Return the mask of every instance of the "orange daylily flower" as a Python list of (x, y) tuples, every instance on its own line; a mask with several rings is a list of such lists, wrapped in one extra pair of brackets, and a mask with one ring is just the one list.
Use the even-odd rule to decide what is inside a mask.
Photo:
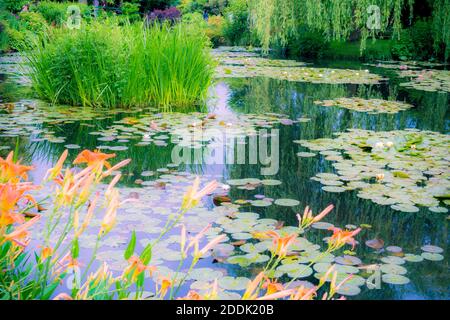
[(27, 246), (28, 242), (27, 236), (28, 238), (29, 233), (28, 229), (33, 225), (40, 220), (41, 216), (39, 215), (38, 215), (33, 218), (22, 224), (14, 229), (11, 233), (4, 235), (4, 239), (3, 242), (6, 241), (12, 241), (19, 245), (23, 247)]
[(11, 183), (1, 184), (0, 182), (0, 227), (9, 225), (13, 223), (22, 223), (25, 221), (23, 215), (14, 211), (21, 200), (24, 199), (35, 204), (36, 202), (33, 197), (29, 195), (25, 195), (25, 192), (39, 188), (29, 183)]
[(120, 207), (119, 192), (117, 189), (112, 189), (107, 209), (101, 224), (101, 228), (99, 232), (99, 234), (106, 235), (114, 226), (116, 222), (117, 212), (118, 208)]
[(305, 286), (300, 286), (299, 288), (295, 289), (295, 290), (294, 294), (289, 298), (292, 300), (312, 300), (316, 295), (317, 287), (314, 287), (309, 289), (304, 287)]
[(256, 299), (257, 300), (274, 300), (284, 298), (288, 296), (291, 296), (296, 292), (292, 289), (289, 289), (285, 290), (277, 292), (271, 294), (267, 294), (263, 296)]
[(160, 279), (161, 283), (161, 287), (159, 291), (160, 296), (162, 299), (166, 295), (168, 290), (173, 284), (172, 280), (169, 278), (165, 277), (161, 277)]
[(101, 152), (97, 150), (93, 151), (88, 150), (84, 150), (77, 156), (73, 162), (73, 164), (76, 164), (87, 163), (88, 166), (92, 166), (96, 168), (100, 167), (100, 168), (104, 166), (111, 169), (111, 165), (106, 161), (116, 156), (115, 154), (106, 154)]
[(28, 177), (27, 172), (34, 168), (32, 166), (28, 166), (20, 165), (20, 160), (15, 163), (13, 162), (13, 158), (14, 152), (13, 154), (12, 150), (4, 160), (1, 156), (0, 159), (0, 182), (5, 182), (18, 183), (22, 179), (26, 180)]
[(281, 258), (285, 257), (287, 255), (289, 246), (294, 243), (298, 235), (294, 234), (288, 236), (282, 237), (276, 232), (271, 230), (267, 232), (267, 235), (271, 237), (273, 240), (274, 250), (273, 248), (273, 253)]
[(262, 286), (263, 289), (267, 289), (266, 294), (267, 295), (271, 295), (277, 292), (283, 291), (284, 289), (283, 285), (275, 280), (275, 279), (273, 280), (267, 279), (265, 283)]
[(54, 167), (48, 170), (46, 175), (48, 180), (52, 180), (59, 176), (61, 173), (62, 168), (65, 161), (68, 155), (68, 150), (66, 149), (62, 154), (58, 160)]
[(201, 250), (196, 250), (194, 253), (194, 257), (198, 259), (202, 257), (210, 250), (219, 243), (223, 241), (227, 236), (224, 234), (218, 236), (205, 245)]
[(204, 188), (199, 191), (198, 190), (200, 183), (200, 178), (196, 177), (192, 186), (188, 188), (188, 190), (184, 196), (183, 201), (181, 207), (184, 211), (192, 208), (197, 205), (201, 198), (215, 191), (219, 185), (217, 181), (215, 180), (207, 184)]
[(149, 270), (151, 275), (155, 270), (157, 268), (153, 266), (146, 266), (138, 256), (134, 255), (132, 257), (128, 259), (129, 265), (124, 271), (123, 275), (128, 275), (132, 270), (133, 272), (131, 279), (133, 283), (136, 279), (143, 271)]
[(267, 277), (264, 272), (260, 272), (255, 278), (255, 279), (251, 281), (248, 285), (244, 294), (242, 297), (243, 300), (252, 300), (257, 299), (261, 282), (265, 279), (267, 279)]
[(204, 297), (197, 292), (193, 290), (190, 290), (186, 296), (181, 298), (176, 299), (178, 300), (205, 300)]
[(44, 247), (41, 252), (41, 256), (40, 254), (42, 260), (46, 260), (48, 258), (53, 255), (53, 249), (50, 247)]
[(296, 214), (299, 222), (299, 227), (303, 228), (307, 228), (308, 227), (312, 224), (318, 222), (323, 219), (326, 215), (332, 211), (334, 207), (333, 205), (329, 205), (320, 213), (316, 216), (314, 217), (311, 209), (307, 206), (304, 211), (303, 216), (300, 216), (300, 214)]
[(353, 237), (359, 233), (363, 229), (359, 228), (352, 231), (348, 230), (343, 230), (339, 228), (331, 228), (329, 229), (333, 231), (333, 235), (328, 239), (329, 248), (333, 250), (336, 250), (340, 248), (346, 244), (352, 244), (352, 248), (353, 250), (356, 244), (356, 240)]

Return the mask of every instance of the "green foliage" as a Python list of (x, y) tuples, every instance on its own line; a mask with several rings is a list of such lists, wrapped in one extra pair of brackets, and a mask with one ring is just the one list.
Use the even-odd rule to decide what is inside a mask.
[(433, 0), (433, 26), (434, 44), (434, 48), (436, 52), (442, 51), (444, 54), (445, 60), (448, 60), (450, 56), (450, 0)]
[(215, 15), (222, 14), (229, 0), (181, 0), (179, 6), (180, 10), (184, 13), (203, 12), (204, 10), (210, 14)]
[(437, 56), (443, 56), (443, 49), (439, 47), (436, 48), (434, 45), (436, 42), (434, 38), (432, 21), (426, 20), (419, 20), (410, 28), (402, 30), (400, 38), (393, 44), (391, 52), (393, 57), (400, 60), (408, 60), (412, 59), (417, 60), (433, 60)]
[(74, 105), (85, 105), (111, 107), (123, 107), (155, 105), (166, 109), (172, 107), (180, 109), (200, 103), (205, 96), (211, 80), (213, 71), (209, 54), (205, 47), (207, 43), (207, 38), (192, 25), (182, 23), (171, 28), (167, 25), (154, 25), (144, 29), (143, 23), (121, 26), (111, 21), (95, 22), (83, 26), (80, 30), (54, 29), (50, 35), (51, 41), (43, 44), (36, 42), (28, 53), (32, 72), (32, 78), (35, 89), (40, 96), (53, 102)]
[(223, 30), (224, 36), (229, 45), (257, 45), (256, 35), (250, 30), (249, 19), (249, 13), (248, 9), (247, 0), (230, 0), (229, 5), (224, 11), (224, 15), (226, 19)]
[(84, 21), (89, 21), (91, 18), (91, 8), (85, 4), (78, 3), (66, 2), (61, 3), (49, 1), (41, 1), (30, 8), (32, 11), (40, 13), (44, 17), (48, 24), (59, 26), (63, 25), (67, 21), (68, 15), (68, 7), (72, 5), (77, 5), (80, 9), (82, 17)]
[(329, 47), (329, 43), (326, 39), (322, 34), (318, 32), (308, 31), (306, 28), (300, 31), (288, 41), (287, 51), (288, 55), (296, 57), (321, 58), (325, 52)]
[(377, 60), (392, 60), (391, 51), (393, 40), (378, 40), (374, 42), (370, 41), (367, 44), (366, 50), (362, 52), (360, 50), (361, 42), (331, 41), (329, 47), (322, 55), (325, 58), (339, 59), (356, 60), (370, 61)]
[(207, 23), (206, 34), (209, 38), (214, 46), (218, 46), (224, 43), (225, 41), (223, 33), (223, 31), (225, 20), (222, 16), (218, 15), (219, 16), (210, 16)]
[(30, 2), (29, 0), (2, 0), (5, 9), (11, 12), (16, 12), (14, 13), (21, 11), (22, 7)]
[[(374, 37), (379, 33), (385, 32), (388, 27), (392, 29), (394, 37), (398, 35), (401, 29), (401, 15), (404, 4), (412, 5), (412, 0), (370, 0), (348, 1), (324, 0), (306, 0), (302, 1), (290, 0), (249, 0), (251, 14), (254, 27), (261, 41), (263, 48), (268, 49), (271, 44), (278, 43), (286, 45), (289, 37), (297, 31), (299, 26), (305, 25), (311, 29), (321, 31), (330, 40), (344, 40), (349, 38), (352, 32), (360, 30), (362, 39), (360, 48), (365, 49), (366, 40), (369, 36)], [(377, 5), (380, 10), (380, 27), (367, 28), (367, 24), (374, 16), (374, 11), (367, 10)]]
[(410, 33), (406, 30), (401, 31), (401, 35), (400, 39), (393, 44), (391, 51), (392, 55), (394, 59), (403, 60), (409, 60), (413, 58), (413, 50), (414, 52), (413, 42), (411, 38)]
[(21, 22), (23, 22), (24, 26), (25, 26), (26, 30), (33, 32), (34, 34), (41, 35), (47, 30), (48, 26), (45, 19), (44, 18), (41, 14), (33, 12), (21, 12), (19, 15)]
[(136, 3), (135, 3), (125, 2), (127, 3), (123, 3), (121, 7), (122, 11), (122, 14), (126, 16), (131, 22), (138, 21), (140, 18), (139, 12), (140, 8), (140, 4)]

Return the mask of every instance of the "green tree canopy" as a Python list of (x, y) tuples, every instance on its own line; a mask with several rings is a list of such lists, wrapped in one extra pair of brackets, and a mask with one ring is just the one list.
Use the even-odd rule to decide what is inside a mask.
[[(366, 41), (369, 37), (375, 38), (377, 34), (391, 31), (393, 37), (399, 37), (402, 26), (402, 14), (409, 14), (412, 18), (414, 0), (286, 0), (249, 0), (250, 22), (257, 33), (265, 50), (275, 43), (285, 45), (289, 37), (297, 32), (300, 26), (306, 26), (311, 29), (321, 32), (329, 40), (344, 40), (349, 38), (352, 33), (357, 32), (361, 34), (361, 49), (364, 50)], [(433, 0), (433, 16), (436, 46), (444, 44), (447, 57), (450, 46), (450, 0)]]

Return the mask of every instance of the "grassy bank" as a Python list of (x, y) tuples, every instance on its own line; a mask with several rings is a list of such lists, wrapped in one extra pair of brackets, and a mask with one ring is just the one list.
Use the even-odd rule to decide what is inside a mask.
[(110, 107), (155, 106), (165, 110), (172, 108), (179, 110), (200, 103), (205, 96), (213, 75), (213, 68), (207, 45), (209, 45), (204, 35), (195, 31), (191, 25), (181, 24), (174, 26), (156, 24), (147, 28), (142, 23), (119, 25), (111, 21), (99, 23), (95, 22), (85, 25), (80, 29), (55, 28), (51, 30), (44, 41), (36, 41), (26, 52), (32, 71), (32, 82), (40, 97), (55, 103)]

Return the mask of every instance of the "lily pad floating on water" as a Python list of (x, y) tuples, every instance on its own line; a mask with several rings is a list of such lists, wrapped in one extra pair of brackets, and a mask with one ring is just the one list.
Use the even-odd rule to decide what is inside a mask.
[(285, 206), (289, 207), (296, 206), (300, 204), (300, 201), (293, 199), (286, 199), (282, 198), (284, 199), (278, 199), (274, 201), (275, 204), (281, 206)]
[(337, 293), (341, 295), (348, 296), (355, 296), (359, 294), (360, 294), (361, 290), (358, 286), (346, 283), (345, 283), (341, 285), (336, 292)]
[(420, 255), (425, 259), (431, 261), (442, 261), (444, 258), (444, 256), (440, 254), (436, 253), (426, 252), (424, 252)]
[(315, 153), (305, 152), (298, 152), (297, 155), (298, 157), (302, 157), (306, 158), (311, 157), (315, 157), (316, 155)]
[(409, 254), (408, 253), (402, 258), (405, 260), (409, 262), (420, 262), (424, 260), (424, 258), (423, 257), (419, 255)]
[(238, 291), (245, 290), (250, 282), (250, 279), (243, 277), (236, 277), (236, 278), (229, 276), (224, 276), (218, 280), (218, 285), (222, 288), (226, 290)]
[(399, 265), (393, 264), (384, 264), (380, 266), (380, 270), (384, 273), (389, 274), (394, 274), (403, 275), (407, 273), (407, 269)]
[(396, 274), (383, 274), (382, 277), (382, 281), (388, 284), (400, 285), (404, 285), (409, 283), (410, 281), (408, 278), (402, 275)]
[(203, 281), (213, 281), (216, 279), (223, 277), (223, 273), (217, 270), (215, 270), (211, 268), (194, 268), (189, 274), (188, 278), (192, 280)]
[(444, 250), (441, 248), (437, 246), (431, 245), (425, 245), (421, 247), (422, 251), (433, 253), (442, 253)]
[(254, 200), (249, 202), (251, 203), (251, 204), (256, 207), (266, 207), (272, 205), (272, 203), (268, 201), (262, 200)]
[(367, 246), (373, 249), (378, 250), (382, 249), (384, 246), (384, 241), (381, 239), (370, 239), (372, 240), (368, 240), (365, 242), (366, 246)]
[(347, 255), (343, 255), (345, 256), (340, 256), (335, 258), (335, 262), (344, 265), (358, 265), (362, 264), (362, 263), (361, 259), (358, 258), (353, 256)]
[(316, 222), (311, 225), (312, 228), (322, 230), (328, 230), (334, 227), (334, 225), (330, 223), (324, 222)]
[(401, 102), (395, 101), (390, 101), (378, 99), (365, 99), (354, 97), (356, 98), (339, 98), (332, 100), (314, 101), (315, 104), (324, 106), (329, 107), (336, 106), (360, 112), (377, 113), (396, 113), (403, 110), (406, 110), (413, 107), (412, 105)]
[(322, 190), (329, 192), (339, 193), (347, 191), (346, 190), (346, 189), (342, 187), (334, 186), (324, 186), (323, 185)]
[(261, 183), (266, 186), (274, 186), (282, 184), (283, 183), (279, 180), (271, 179), (264, 179), (266, 180), (261, 180)]
[(400, 253), (402, 252), (402, 248), (397, 246), (390, 246), (386, 247), (386, 250), (393, 253)]
[(381, 258), (381, 261), (387, 264), (392, 264), (401, 265), (405, 263), (405, 260), (402, 258), (394, 256), (389, 256)]

